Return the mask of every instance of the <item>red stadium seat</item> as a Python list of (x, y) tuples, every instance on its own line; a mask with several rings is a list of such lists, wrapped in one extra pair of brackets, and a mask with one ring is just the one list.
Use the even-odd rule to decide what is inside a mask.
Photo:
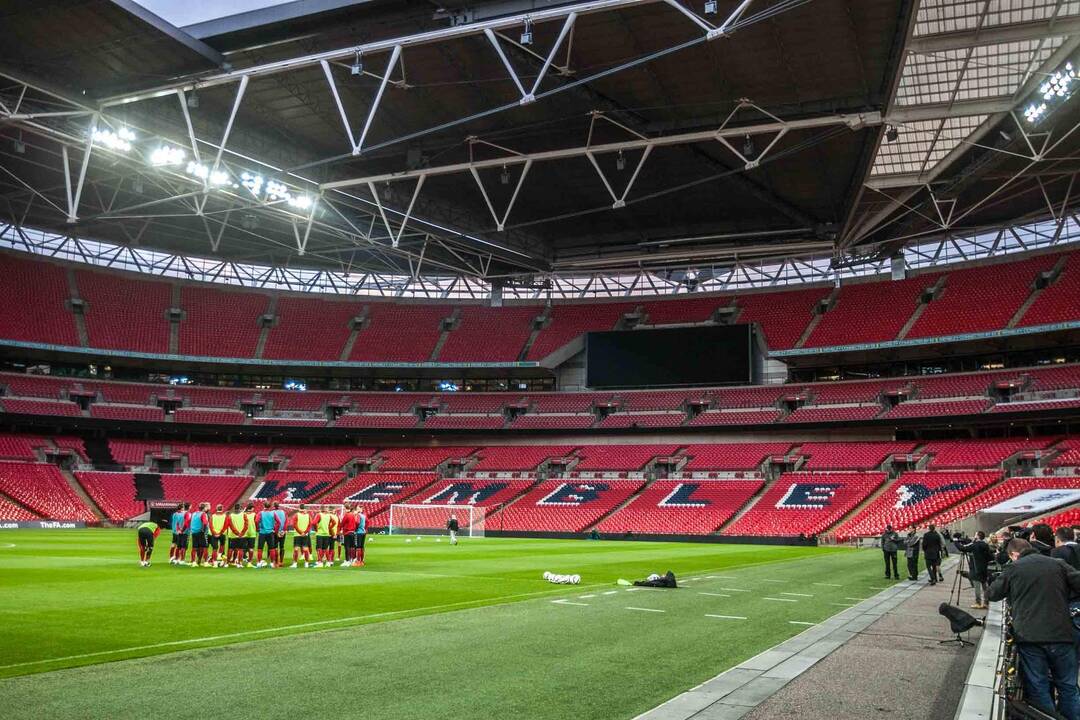
[(705, 535), (715, 531), (738, 511), (765, 483), (761, 480), (662, 480), (655, 482), (627, 505), (599, 523), (596, 529), (602, 533), (624, 534)]
[(811, 536), (820, 534), (842, 518), (878, 488), (887, 479), (884, 472), (844, 472), (820, 473), (795, 472), (782, 474), (750, 510), (724, 530), (722, 534), (732, 536)]

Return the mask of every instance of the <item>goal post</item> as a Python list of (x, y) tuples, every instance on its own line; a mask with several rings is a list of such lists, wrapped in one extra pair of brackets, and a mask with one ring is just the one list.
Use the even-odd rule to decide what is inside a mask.
[(390, 505), (388, 534), (446, 534), (446, 526), (451, 516), (456, 517), (459, 524), (459, 535), (471, 537), (484, 537), (485, 508), (468, 505), (398, 504)]

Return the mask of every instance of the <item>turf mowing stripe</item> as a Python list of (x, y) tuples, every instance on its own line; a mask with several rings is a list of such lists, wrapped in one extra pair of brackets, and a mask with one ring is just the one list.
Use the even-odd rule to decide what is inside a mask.
[(814, 595), (810, 594), (801, 593), (785, 592), (778, 593), (782, 595), (801, 597), (814, 597)]
[[(431, 612), (456, 607), (463, 607), (485, 602), (481, 599), (452, 603), (348, 617), (266, 628), (181, 640), (88, 653), (9, 664), (0, 666), (0, 670), (62, 662), (170, 647), (177, 647), (271, 633), (288, 631), (305, 628), (313, 628), (342, 623), (355, 622), (368, 619), (413, 613)], [(509, 604), (512, 599), (551, 594), (551, 590), (537, 592), (516, 594), (492, 598), (490, 600), (503, 601), (479, 606), (486, 607)]]
[(773, 601), (794, 603), (798, 602), (798, 600), (786, 598), (764, 597), (763, 596), (762, 600)]
[(736, 616), (713, 614), (705, 614), (705, 617), (724, 619), (741, 620), (746, 620), (747, 618), (743, 616)]
[(666, 612), (665, 610), (645, 608), (628, 606), (624, 609), (635, 611), (640, 611), (658, 613), (662, 613)]

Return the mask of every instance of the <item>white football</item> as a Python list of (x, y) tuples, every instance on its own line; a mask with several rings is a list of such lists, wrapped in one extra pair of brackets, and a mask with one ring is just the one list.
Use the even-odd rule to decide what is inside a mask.
[(405, 542), (407, 543), (411, 543), (412, 540), (410, 539), (406, 539)]
[(571, 576), (571, 582), (574, 584), (579, 584), (581, 579), (579, 574), (575, 574)]
[(438, 538), (434, 541), (438, 542), (441, 542), (441, 538)]
[(550, 571), (545, 571), (543, 574), (543, 579), (547, 580), (549, 579), (551, 575)]

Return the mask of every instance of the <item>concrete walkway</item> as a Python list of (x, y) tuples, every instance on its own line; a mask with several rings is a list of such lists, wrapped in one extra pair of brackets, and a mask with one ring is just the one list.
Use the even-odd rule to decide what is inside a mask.
[[(947, 621), (936, 612), (939, 604), (948, 600), (954, 573), (949, 568), (946, 582), (930, 588), (925, 581), (901, 582), (639, 716), (638, 720), (791, 720), (864, 720), (878, 717), (893, 720), (924, 720), (928, 718), (952, 718), (955, 712), (974, 653), (972, 647), (939, 646), (938, 640), (950, 637)], [(965, 580), (959, 606), (966, 608), (972, 601), (972, 593)], [(975, 629), (968, 638), (978, 643), (980, 630)], [(983, 611), (972, 611), (981, 618)]]

